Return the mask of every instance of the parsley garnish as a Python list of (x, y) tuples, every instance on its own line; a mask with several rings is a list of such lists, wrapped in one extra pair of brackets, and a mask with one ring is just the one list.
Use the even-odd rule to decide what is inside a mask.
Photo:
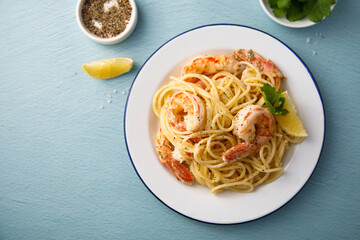
[(268, 0), (270, 6), (273, 10), (274, 15), (279, 18), (285, 16), (290, 21), (294, 21), (299, 20), (307, 16), (311, 21), (315, 22), (319, 22), (325, 17), (329, 17), (331, 14), (331, 5), (336, 3), (336, 0)]
[(281, 91), (276, 91), (276, 88), (271, 86), (270, 84), (266, 83), (261, 88), (261, 89), (266, 105), (273, 114), (278, 115), (286, 115), (290, 112), (286, 109), (284, 109), (285, 99), (284, 97), (281, 97)]

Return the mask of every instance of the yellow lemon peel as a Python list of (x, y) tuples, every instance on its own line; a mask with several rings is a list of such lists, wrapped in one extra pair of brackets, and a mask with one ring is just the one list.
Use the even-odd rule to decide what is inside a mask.
[(287, 92), (288, 91), (286, 91), (282, 93), (282, 97), (284, 97), (285, 101), (284, 108), (288, 110), (289, 112), (287, 115), (283, 116), (276, 116), (277, 121), (284, 130), (286, 132), (290, 135), (296, 137), (307, 137), (308, 135), (297, 113), (297, 111)]
[(133, 60), (129, 58), (110, 58), (112, 59), (108, 59), (96, 61), (88, 63), (82, 65), (82, 69), (86, 72), (85, 73), (94, 78), (97, 79), (103, 80), (110, 79), (117, 77), (131, 70), (133, 66)]

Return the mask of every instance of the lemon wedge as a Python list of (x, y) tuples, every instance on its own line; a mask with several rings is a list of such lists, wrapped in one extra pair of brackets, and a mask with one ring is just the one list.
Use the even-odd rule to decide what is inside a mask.
[(304, 137), (308, 136), (302, 122), (297, 114), (297, 111), (287, 92), (288, 91), (286, 91), (282, 93), (282, 97), (284, 97), (285, 101), (284, 108), (288, 110), (289, 112), (287, 115), (283, 116), (276, 116), (277, 121), (284, 130), (286, 132), (290, 135), (296, 137)]
[(123, 74), (131, 70), (133, 66), (133, 60), (129, 58), (110, 58), (112, 59), (108, 59), (96, 61), (88, 63), (82, 65), (82, 69), (86, 72), (85, 73), (92, 77), (97, 79), (104, 80), (114, 78)]

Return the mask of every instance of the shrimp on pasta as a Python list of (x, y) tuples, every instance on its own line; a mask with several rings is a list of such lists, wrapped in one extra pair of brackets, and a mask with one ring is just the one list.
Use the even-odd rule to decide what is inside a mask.
[[(232, 58), (225, 55), (219, 56), (206, 56), (198, 57), (194, 59), (188, 64), (183, 67), (182, 74), (184, 76), (191, 73), (196, 74), (201, 74), (206, 76), (210, 76), (221, 71), (226, 71), (232, 74), (236, 74), (239, 69), (237, 61)], [(191, 82), (199, 84), (203, 88), (207, 88), (204, 82), (196, 78), (192, 77), (186, 77), (183, 81)]]
[(267, 83), (279, 90), (285, 77), (275, 63), (252, 50), (238, 49), (233, 52), (232, 56), (223, 55), (219, 56), (203, 56), (197, 57), (183, 67), (179, 77), (172, 76), (170, 82), (160, 88), (156, 93), (153, 99), (153, 111), (160, 121), (160, 129), (155, 141), (155, 148), (161, 162), (175, 178), (186, 184), (196, 183), (209, 187), (212, 193), (216, 193), (226, 190), (242, 192), (250, 192), (260, 185), (269, 183), (281, 176), (284, 170), (281, 159), (291, 143), (296, 143), (300, 141), (289, 135), (284, 131), (266, 105), (261, 88)]
[(173, 146), (160, 129), (159, 130), (159, 131), (156, 138), (156, 149), (159, 155), (159, 159), (161, 163), (165, 165), (176, 178), (184, 183), (190, 184), (193, 182), (194, 178), (188, 167), (177, 159), (175, 159), (174, 154), (174, 150), (172, 150)]
[[(262, 56), (251, 49), (250, 50), (244, 49), (239, 49), (234, 51), (233, 56), (237, 61), (245, 61), (250, 63), (256, 67), (261, 71), (263, 70), (263, 71), (271, 76), (274, 80), (274, 84), (277, 89), (281, 89), (280, 88), (281, 83), (285, 78), (275, 63), (269, 59), (265, 60)], [(248, 66), (246, 70), (250, 69)]]
[(244, 108), (238, 112), (235, 123), (234, 134), (244, 141), (240, 143), (224, 152), (222, 156), (224, 161), (231, 162), (244, 158), (258, 151), (262, 146), (268, 142), (274, 130), (275, 121), (273, 116), (269, 110), (265, 108), (255, 105), (249, 105)]
[(184, 92), (176, 92), (166, 104), (165, 109), (167, 110), (169, 123), (170, 122), (174, 128), (180, 131), (187, 131), (185, 130), (193, 131), (201, 128), (203, 124), (205, 117), (205, 108), (202, 100), (198, 96)]
[(222, 56), (208, 56), (198, 57), (192, 60), (190, 64), (186, 65), (183, 69), (183, 75), (191, 73), (195, 73), (207, 75), (211, 75), (216, 73), (220, 71), (227, 71), (233, 74), (238, 70), (238, 65), (236, 61), (232, 58), (225, 55), (220, 55)]

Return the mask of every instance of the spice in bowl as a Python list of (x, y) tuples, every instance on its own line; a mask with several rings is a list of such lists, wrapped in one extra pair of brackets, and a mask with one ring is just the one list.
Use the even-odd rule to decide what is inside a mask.
[(115, 37), (124, 31), (130, 19), (133, 10), (129, 0), (85, 0), (83, 6), (81, 13), (85, 27), (93, 34), (99, 37), (104, 38), (110, 38)]

